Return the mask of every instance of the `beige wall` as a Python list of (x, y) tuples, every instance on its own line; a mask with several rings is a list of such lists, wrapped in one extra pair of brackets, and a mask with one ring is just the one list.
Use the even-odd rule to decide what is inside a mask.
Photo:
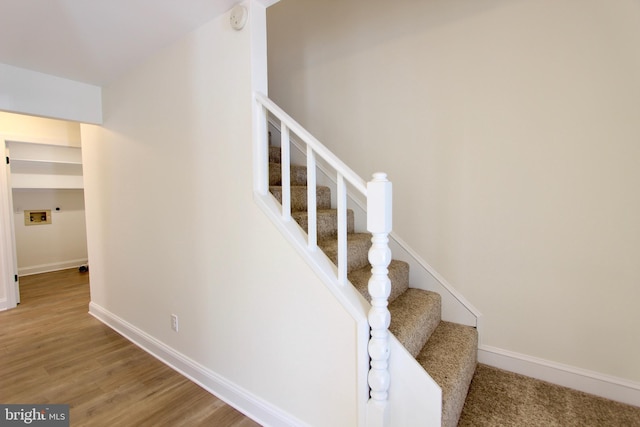
[(80, 130), (80, 124), (75, 122), (43, 118), (4, 112), (0, 112), (0, 135), (8, 140), (53, 144), (58, 145), (65, 145), (77, 147), (81, 147)]
[(632, 0), (600, 1), (565, 0), (481, 1), (340, 1), (284, 0), (268, 10), (270, 96), (364, 177), (380, 169), (388, 173), (394, 184), (394, 230), (484, 314), (483, 344), (634, 381), (640, 381), (640, 342), (637, 338), (640, 294), (640, 167), (640, 2)]
[[(254, 202), (252, 187), (252, 158), (251, 29), (232, 31), (227, 13), (180, 40), (103, 89), (104, 126), (82, 125), (83, 155), (92, 302), (212, 372), (216, 376), (309, 425), (356, 426), (355, 323)], [(178, 334), (170, 329), (170, 314), (179, 315), (180, 330)]]

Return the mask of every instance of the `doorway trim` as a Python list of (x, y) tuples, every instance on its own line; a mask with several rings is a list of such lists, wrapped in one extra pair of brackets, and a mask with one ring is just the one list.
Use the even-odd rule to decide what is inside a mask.
[[(0, 164), (0, 234), (3, 236), (0, 242), (0, 273), (0, 287), (3, 291), (4, 296), (0, 296), (0, 310), (6, 310), (16, 307), (19, 300), (19, 292), (17, 286), (17, 258), (15, 242), (15, 233), (13, 225), (12, 193), (10, 177), (10, 167), (6, 159), (1, 159)], [(8, 159), (8, 154), (6, 141), (4, 137), (0, 137), (0, 147), (5, 158)]]

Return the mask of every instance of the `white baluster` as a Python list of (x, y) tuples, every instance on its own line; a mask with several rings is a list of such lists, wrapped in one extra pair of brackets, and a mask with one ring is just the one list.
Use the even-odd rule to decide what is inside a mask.
[(347, 254), (348, 250), (347, 239), (347, 193), (346, 184), (343, 175), (338, 173), (337, 178), (337, 202), (336, 206), (337, 210), (337, 230), (338, 252), (337, 262), (338, 268), (338, 280), (339, 284), (344, 285), (347, 283), (348, 263)]
[(311, 146), (307, 144), (307, 210), (308, 216), (307, 220), (308, 230), (308, 249), (314, 251), (317, 249), (317, 215), (316, 170), (316, 163), (315, 154)]
[(281, 178), (282, 200), (282, 217), (284, 221), (289, 221), (291, 218), (291, 189), (290, 166), (290, 135), (289, 128), (283, 123), (281, 123)]
[(385, 173), (376, 173), (367, 185), (367, 230), (372, 233), (372, 246), (369, 252), (369, 261), (372, 266), (372, 275), (368, 284), (372, 307), (369, 312), (368, 318), (371, 329), (371, 336), (368, 347), (371, 363), (368, 379), (371, 392), (367, 408), (367, 425), (383, 427), (388, 424), (388, 411), (387, 407), (390, 378), (388, 368), (389, 351), (388, 336), (388, 328), (390, 324), (390, 314), (387, 306), (391, 287), (387, 268), (391, 260), (391, 253), (388, 243), (388, 236), (392, 227), (392, 184), (387, 179)]

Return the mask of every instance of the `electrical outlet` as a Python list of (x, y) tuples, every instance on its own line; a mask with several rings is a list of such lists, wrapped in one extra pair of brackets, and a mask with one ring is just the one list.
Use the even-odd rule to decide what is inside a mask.
[(176, 332), (178, 332), (179, 329), (178, 316), (174, 314), (171, 314), (171, 329)]

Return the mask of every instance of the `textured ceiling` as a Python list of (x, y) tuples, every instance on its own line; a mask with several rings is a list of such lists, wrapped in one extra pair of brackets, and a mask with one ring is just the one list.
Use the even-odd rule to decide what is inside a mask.
[(239, 0), (0, 0), (0, 63), (101, 86), (107, 84), (129, 68), (178, 38), (230, 9)]

